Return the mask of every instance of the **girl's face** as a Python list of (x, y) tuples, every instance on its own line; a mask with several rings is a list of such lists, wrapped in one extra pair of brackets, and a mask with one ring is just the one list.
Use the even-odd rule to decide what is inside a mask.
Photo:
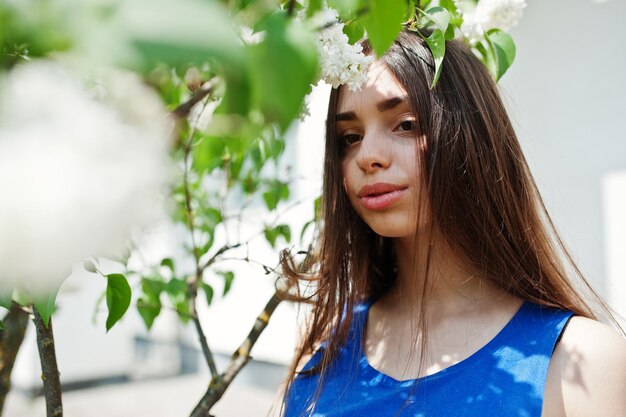
[(350, 202), (360, 217), (379, 235), (392, 238), (415, 236), (418, 228), (417, 219), (421, 175), (417, 155), (418, 138), (415, 130), (416, 118), (411, 112), (405, 89), (393, 76), (384, 64), (378, 61), (370, 66), (367, 80), (359, 92), (352, 92), (344, 88), (340, 93), (337, 105), (337, 139), (343, 141), (345, 147), (342, 162), (343, 183)]

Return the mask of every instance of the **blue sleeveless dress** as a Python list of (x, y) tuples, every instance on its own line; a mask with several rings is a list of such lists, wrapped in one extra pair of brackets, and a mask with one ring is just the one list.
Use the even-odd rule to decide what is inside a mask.
[[(434, 374), (414, 380), (399, 381), (373, 368), (368, 362), (362, 350), (361, 339), (369, 308), (368, 304), (359, 305), (354, 312), (354, 318), (348, 341), (340, 350), (337, 360), (328, 370), (323, 380), (319, 398), (313, 410), (306, 411), (318, 387), (319, 375), (300, 375), (296, 377), (286, 397), (284, 417), (363, 417), (376, 416), (387, 417), (541, 417), (544, 389), (550, 358), (564, 328), (571, 316), (571, 312), (544, 307), (526, 301), (510, 321), (490, 342), (466, 359)], [(303, 368), (308, 370), (320, 360), (322, 351), (318, 351)]]

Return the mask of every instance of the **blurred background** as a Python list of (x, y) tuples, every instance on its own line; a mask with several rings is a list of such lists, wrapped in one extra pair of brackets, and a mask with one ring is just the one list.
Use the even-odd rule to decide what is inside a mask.
[[(511, 31), (517, 46), (516, 62), (500, 82), (500, 88), (533, 173), (557, 227), (585, 275), (617, 312), (626, 317), (626, 92), (626, 25), (626, 1), (559, 0), (543, 1), (530, 1), (519, 26)], [(210, 379), (191, 325), (183, 326), (173, 313), (162, 315), (148, 333), (136, 311), (130, 311), (107, 335), (102, 324), (106, 316), (92, 310), (107, 284), (75, 266), (73, 276), (62, 286), (54, 325), (61, 379), (65, 385), (64, 408), (67, 417), (186, 416), (205, 390)], [(301, 315), (295, 306), (283, 302), (272, 317), (269, 325), (252, 351), (253, 361), (243, 370), (214, 411), (218, 417), (268, 415), (293, 354)], [(258, 265), (237, 265), (237, 277), (229, 294), (201, 312), (208, 341), (218, 358), (220, 370), (245, 337), (274, 290), (274, 283)], [(329, 87), (317, 87), (309, 98), (310, 117), (291, 126), (286, 137), (286, 158), (296, 181), (289, 201), (311, 201), (320, 192), (325, 112)], [(30, 327), (13, 371), (13, 386), (4, 409), (7, 417), (37, 417), (45, 415), (44, 401), (40, 395), (40, 371), (34, 331)], [(143, 257), (156, 259), (179, 248), (180, 231), (165, 223), (147, 238)], [(304, 204), (285, 212), (281, 221), (298, 227), (311, 217), (311, 206)], [(276, 265), (277, 253), (264, 243), (246, 249), (268, 265)]]

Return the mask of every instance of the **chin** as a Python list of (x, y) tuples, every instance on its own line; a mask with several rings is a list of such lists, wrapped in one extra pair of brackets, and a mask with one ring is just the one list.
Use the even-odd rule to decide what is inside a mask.
[(407, 219), (403, 217), (402, 219), (394, 219), (398, 221), (392, 221), (388, 220), (384, 221), (379, 221), (383, 219), (374, 219), (370, 221), (366, 221), (371, 230), (380, 236), (388, 238), (414, 238), (425, 233), (429, 233), (430, 227), (430, 222), (426, 221), (418, 223), (417, 225), (415, 221), (407, 221)]
[(369, 224), (370, 228), (377, 234), (383, 237), (390, 238), (395, 238), (414, 237), (417, 231), (414, 225), (407, 225)]

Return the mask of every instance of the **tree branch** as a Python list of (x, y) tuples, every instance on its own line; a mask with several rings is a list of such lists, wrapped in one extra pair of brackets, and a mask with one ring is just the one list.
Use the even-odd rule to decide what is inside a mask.
[(215, 262), (219, 256), (232, 249), (233, 249), (237, 248), (241, 246), (241, 243), (235, 243), (237, 244), (229, 245), (225, 245), (223, 246), (213, 255), (200, 267), (200, 271), (202, 272), (205, 270)]
[(211, 417), (210, 410), (222, 396), (235, 377), (247, 363), (251, 358), (250, 353), (252, 348), (267, 325), (271, 316), (282, 300), (278, 295), (278, 293), (274, 293), (266, 305), (262, 312), (257, 318), (251, 330), (246, 338), (237, 350), (233, 354), (229, 365), (225, 372), (216, 379), (212, 380), (207, 391), (198, 403), (190, 415), (190, 417)]
[(37, 309), (33, 306), (33, 312), (34, 316), (33, 321), (35, 325), (37, 338), (37, 343), (42, 370), (43, 387), (46, 404), (46, 412), (47, 417), (63, 417), (62, 397), (62, 393), (55, 351), (55, 347), (51, 319), (46, 327)]
[(9, 310), (3, 320), (4, 326), (4, 330), (0, 330), (0, 414), (1, 416), (6, 396), (10, 389), (11, 375), (16, 358), (24, 338), (29, 319), (28, 314), (17, 304), (12, 302)]

